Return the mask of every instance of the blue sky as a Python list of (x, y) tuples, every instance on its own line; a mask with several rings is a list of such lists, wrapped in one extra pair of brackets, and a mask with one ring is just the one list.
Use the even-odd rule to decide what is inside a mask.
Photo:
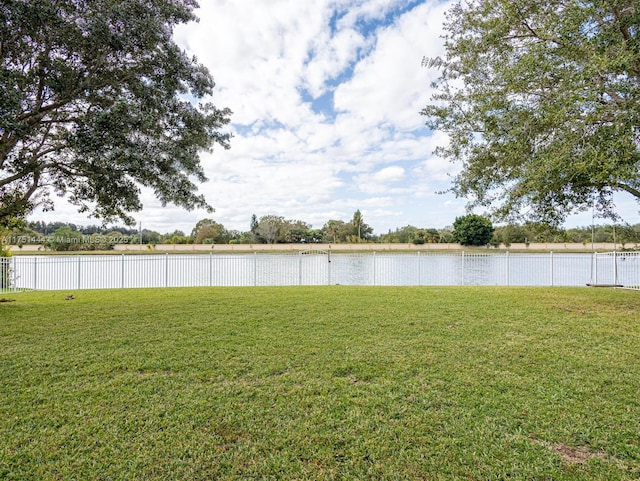
[[(164, 232), (179, 229), (189, 233), (198, 220), (209, 216), (229, 229), (249, 230), (251, 216), (275, 215), (302, 220), (320, 229), (328, 219), (349, 220), (358, 208), (377, 235), (406, 225), (441, 228), (452, 224), (455, 217), (465, 213), (465, 200), (436, 192), (446, 190), (458, 167), (433, 155), (435, 147), (446, 142), (445, 135), (428, 131), (419, 112), (431, 96), (430, 84), (438, 73), (421, 67), (421, 57), (442, 55), (442, 23), (451, 2), (379, 0), (250, 0), (200, 0), (199, 22), (176, 28), (175, 41), (209, 68), (217, 85), (211, 101), (234, 112), (230, 129), (234, 135), (230, 151), (219, 149), (201, 156), (209, 181), (199, 187), (216, 211), (213, 215), (200, 211), (188, 212), (174, 206), (161, 207), (150, 192), (143, 192), (144, 211), (133, 215), (146, 228)], [(100, 223), (77, 213), (74, 208), (61, 201), (53, 213), (37, 213), (31, 218), (87, 224)], [(621, 215), (630, 223), (640, 222), (637, 205), (630, 196), (620, 196), (617, 202)], [(566, 225), (588, 225), (591, 221), (590, 212), (569, 219)]]

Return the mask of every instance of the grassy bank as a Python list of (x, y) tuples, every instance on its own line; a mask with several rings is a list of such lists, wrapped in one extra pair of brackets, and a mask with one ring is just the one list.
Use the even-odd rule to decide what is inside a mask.
[(409, 288), (332, 287), (176, 289), (52, 292), (5, 294), (0, 314), (0, 480), (142, 479), (422, 479), (619, 480), (640, 478), (640, 297), (639, 292), (585, 289)]

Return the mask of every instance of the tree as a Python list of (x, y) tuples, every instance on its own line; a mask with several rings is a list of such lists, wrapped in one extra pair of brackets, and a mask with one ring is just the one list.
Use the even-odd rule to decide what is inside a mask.
[(258, 225), (258, 220), (256, 215), (254, 214), (253, 213), (251, 218), (250, 225), (250, 231), (249, 231), (251, 239), (251, 242), (256, 241), (258, 237), (257, 231)]
[(162, 235), (158, 232), (146, 229), (143, 229), (141, 235), (142, 239), (142, 243), (149, 244), (157, 244), (162, 242)]
[(640, 201), (640, 11), (636, 0), (553, 0), (545, 1), (468, 0), (456, 4), (447, 14), (444, 58), (429, 59), (428, 66), (440, 68), (440, 77), (434, 84), (437, 92), (421, 113), (428, 117), (427, 126), (449, 134), (449, 145), (436, 150), (440, 155), (462, 163), (462, 170), (454, 180), (451, 190), (459, 196), (469, 198), (471, 206), (487, 206), (501, 219), (524, 219), (558, 225), (571, 213), (596, 206), (601, 216), (616, 217), (611, 195), (616, 191), (626, 191)]
[(456, 241), (454, 241), (453, 230), (453, 226), (449, 226), (444, 228), (439, 231), (439, 237), (438, 242), (441, 243), (451, 243)]
[(625, 244), (632, 243), (637, 244), (640, 240), (640, 231), (636, 230), (633, 225), (625, 224), (623, 225), (619, 225), (615, 227), (615, 240), (624, 247)]
[(286, 220), (281, 228), (279, 240), (286, 243), (293, 243), (308, 242), (312, 241), (313, 236), (310, 225), (303, 221), (299, 220)]
[(92, 233), (87, 236), (88, 239), (87, 242), (83, 242), (82, 250), (88, 250), (92, 251), (99, 250), (108, 250), (113, 249), (114, 243), (110, 242), (108, 237), (98, 233)]
[(524, 227), (516, 224), (509, 224), (504, 226), (496, 228), (494, 231), (493, 238), (498, 245), (502, 244), (508, 247), (514, 243), (526, 243), (531, 240), (531, 236)]
[(362, 214), (359, 209), (354, 212), (351, 224), (354, 230), (352, 235), (355, 239), (356, 242), (359, 242), (360, 240), (369, 238), (373, 231), (373, 228), (372, 228), (364, 222)]
[(363, 222), (363, 218), (361, 213), (359, 209), (354, 212), (353, 217), (351, 222), (354, 227), (355, 232), (357, 235), (358, 242), (362, 237), (361, 236), (361, 229)]
[(557, 242), (566, 242), (566, 231), (563, 229), (553, 225), (535, 222), (527, 222), (523, 227), (536, 242), (548, 242), (552, 243)]
[(470, 246), (481, 246), (486, 245), (491, 241), (494, 229), (490, 220), (485, 217), (474, 214), (468, 214), (468, 215), (457, 217), (453, 224), (453, 240), (461, 245)]
[(283, 217), (272, 215), (261, 216), (254, 233), (267, 244), (272, 244), (277, 241), (285, 221)]
[(173, 26), (194, 20), (195, 0), (86, 0), (5, 0), (0, 7), (0, 225), (12, 217), (24, 217), (38, 205), (52, 209), (51, 193), (67, 194), (70, 202), (106, 223), (119, 218), (133, 224), (128, 212), (141, 210), (140, 187), (149, 187), (163, 204), (172, 203), (190, 209), (198, 207), (210, 209), (204, 197), (197, 194), (196, 182), (206, 181), (198, 154), (218, 144), (228, 149), (230, 135), (221, 131), (231, 112), (208, 103), (194, 104), (212, 93), (214, 82), (206, 67), (186, 55), (172, 40)]
[(437, 229), (432, 228), (422, 229), (408, 224), (406, 227), (398, 228), (394, 231), (380, 236), (380, 242), (397, 243), (406, 243), (423, 244), (426, 242), (438, 242), (439, 236)]
[(409, 225), (401, 228), (396, 228), (394, 232), (389, 231), (389, 233), (381, 236), (381, 242), (400, 243), (408, 243), (413, 242), (418, 235), (419, 229), (416, 227)]
[(338, 243), (347, 242), (347, 238), (353, 233), (353, 225), (340, 220), (330, 220), (322, 227), (323, 239), (326, 242)]
[(64, 251), (81, 250), (82, 246), (82, 234), (70, 226), (65, 226), (63, 227), (59, 227), (50, 237), (47, 243), (52, 250), (59, 251)]
[(192, 230), (191, 237), (194, 243), (198, 244), (227, 243), (229, 240), (229, 234), (223, 225), (210, 219), (201, 219)]
[(173, 232), (165, 233), (161, 238), (162, 243), (169, 244), (190, 244), (191, 239), (187, 237), (183, 231), (175, 229)]
[(421, 229), (418, 233), (425, 241), (426, 242), (432, 243), (436, 243), (440, 240), (439, 239), (440, 236), (438, 230), (434, 228), (429, 228), (425, 229)]

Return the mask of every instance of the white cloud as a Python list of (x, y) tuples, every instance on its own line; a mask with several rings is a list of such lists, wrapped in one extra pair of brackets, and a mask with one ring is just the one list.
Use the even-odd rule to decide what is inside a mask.
[(441, 39), (442, 25), (446, 4), (438, 4), (424, 3), (399, 18), (393, 25), (382, 28), (378, 34), (375, 48), (369, 56), (357, 64), (351, 79), (343, 83), (336, 89), (335, 100), (337, 109), (361, 119), (367, 125), (375, 125), (387, 123), (396, 129), (407, 130), (421, 128), (425, 122), (417, 113), (427, 102), (430, 96), (430, 84), (434, 77), (434, 72), (420, 66), (423, 55), (432, 56), (440, 55), (443, 51)]
[(378, 20), (383, 18), (388, 13), (404, 3), (400, 0), (360, 0), (348, 3), (347, 1), (348, 9), (338, 23), (341, 27), (350, 27), (356, 24), (359, 19), (367, 20)]
[[(422, 55), (436, 55), (440, 50), (438, 38), (444, 5), (427, 1), (398, 16), (396, 8), (407, 8), (406, 2), (386, 0), (327, 0), (315, 2), (263, 0), (247, 3), (222, 0), (206, 0), (197, 12), (200, 22), (176, 28), (175, 39), (210, 69), (217, 83), (212, 100), (218, 106), (228, 106), (234, 111), (231, 128), (234, 132), (230, 150), (217, 149), (211, 154), (202, 154), (202, 163), (209, 180), (199, 188), (216, 210), (212, 216), (229, 228), (246, 230), (251, 216), (273, 214), (304, 220), (320, 228), (329, 218), (349, 218), (357, 208), (367, 209), (375, 219), (375, 231), (387, 231), (406, 203), (414, 202), (407, 192), (419, 192), (423, 187), (413, 185), (415, 172), (429, 168), (430, 148), (423, 138), (423, 119), (417, 114), (427, 97), (431, 73), (419, 66)], [(202, 211), (188, 212), (174, 206), (161, 207), (151, 194), (144, 192), (144, 212), (138, 215), (148, 227), (167, 232), (176, 228), (188, 232), (199, 218), (212, 215)], [(57, 216), (79, 222), (72, 209), (59, 203), (58, 214), (45, 214), (48, 219)], [(313, 100), (327, 93), (323, 110), (315, 111)]]
[(406, 187), (396, 185), (405, 179), (405, 168), (398, 166), (389, 166), (374, 172), (362, 174), (354, 176), (354, 180), (360, 191), (370, 194), (383, 193), (400, 193), (406, 191)]
[[(202, 211), (188, 212), (173, 206), (162, 207), (146, 190), (143, 196), (144, 211), (134, 216), (147, 228), (167, 232), (179, 229), (188, 233), (199, 219), (211, 216), (229, 229), (248, 230), (252, 213), (259, 216), (270, 214), (303, 220), (318, 228), (330, 219), (349, 220), (358, 208), (377, 234), (409, 224), (424, 227), (444, 227), (464, 212), (464, 201), (434, 192), (446, 189), (459, 167), (433, 155), (433, 149), (447, 141), (445, 134), (429, 134), (419, 113), (431, 95), (430, 85), (437, 72), (421, 67), (422, 57), (443, 54), (441, 35), (444, 13), (451, 4), (425, 0), (413, 7), (404, 0), (254, 0), (249, 3), (229, 0), (201, 0), (200, 22), (176, 28), (175, 40), (208, 67), (217, 83), (212, 102), (233, 109), (231, 130), (235, 133), (230, 150), (219, 149), (202, 155), (202, 163), (209, 180), (199, 188), (217, 211), (212, 215)], [(57, 212), (36, 214), (35, 219), (94, 224), (65, 203), (57, 203)]]
[(402, 181), (405, 177), (405, 169), (401, 167), (395, 166), (390, 166), (392, 167), (387, 167), (380, 170), (374, 174), (373, 178), (376, 182), (381, 183), (391, 183), (398, 182)]
[(325, 30), (316, 38), (311, 53), (312, 57), (306, 66), (305, 75), (305, 85), (311, 94), (315, 99), (330, 89), (326, 82), (339, 76), (356, 58), (358, 50), (366, 47), (368, 43), (362, 34), (353, 29), (349, 28), (338, 32), (332, 38), (329, 31)]

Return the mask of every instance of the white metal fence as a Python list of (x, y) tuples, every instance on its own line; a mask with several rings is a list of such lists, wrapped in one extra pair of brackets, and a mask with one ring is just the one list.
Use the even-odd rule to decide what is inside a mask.
[(326, 285), (483, 285), (506, 286), (569, 286), (608, 285), (640, 289), (640, 253), (559, 254), (555, 253), (525, 254), (497, 253), (422, 253), (400, 254), (393, 253), (351, 254), (310, 252), (297, 254), (196, 254), (69, 256), (16, 256), (9, 258), (0, 258), (0, 290), (64, 290), (118, 288), (211, 286)]

